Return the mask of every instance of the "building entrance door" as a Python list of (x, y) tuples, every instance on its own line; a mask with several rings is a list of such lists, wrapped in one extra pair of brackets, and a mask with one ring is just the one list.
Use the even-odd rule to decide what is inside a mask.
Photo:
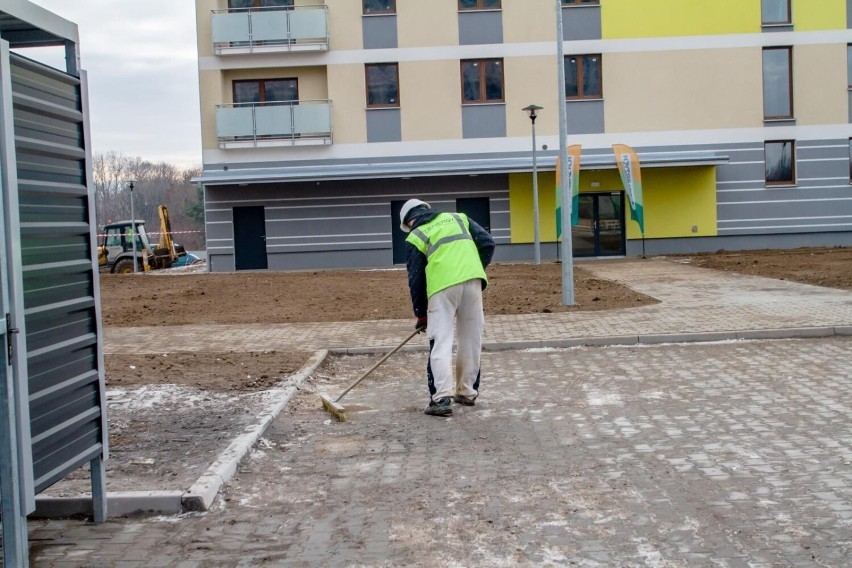
[(402, 207), (405, 202), (404, 200), (391, 201), (391, 224), (393, 264), (404, 264), (406, 260), (405, 240), (408, 235), (400, 229), (400, 222), (399, 217)]
[(488, 197), (482, 197), (478, 198), (458, 198), (456, 201), (456, 210), (466, 215), (490, 233), (490, 205)]
[(233, 207), (233, 214), (235, 265), (235, 270), (259, 270), (268, 268), (267, 259), (265, 227), (265, 217), (264, 206), (252, 206), (250, 207)]
[(583, 193), (579, 195), (579, 223), (572, 228), (572, 237), (573, 253), (575, 257), (622, 256), (626, 254), (625, 237), (624, 206), (624, 192), (611, 192), (609, 193)]

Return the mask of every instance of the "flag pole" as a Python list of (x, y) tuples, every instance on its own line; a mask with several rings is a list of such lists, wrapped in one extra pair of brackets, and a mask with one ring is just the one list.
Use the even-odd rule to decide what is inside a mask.
[(568, 178), (567, 167), (567, 124), (563, 34), (562, 1), (556, 0), (557, 34), (556, 41), (557, 47), (558, 93), (559, 125), (559, 166), (561, 206), (561, 231), (563, 256), (561, 265), (562, 269), (562, 305), (575, 305), (574, 288), (572, 239), (571, 230), (572, 208), (572, 188), (567, 185)]

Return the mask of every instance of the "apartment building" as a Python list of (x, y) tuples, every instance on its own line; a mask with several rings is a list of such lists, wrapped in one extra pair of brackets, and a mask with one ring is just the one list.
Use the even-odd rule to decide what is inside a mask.
[[(582, 145), (578, 223), (571, 229), (574, 258), (821, 245), (852, 245), (852, 190), (850, 174), (852, 90), (852, 0), (561, 0), (324, 0), (196, 0), (202, 129), (207, 242), (211, 271), (393, 266), (404, 262), (404, 237), (396, 216), (404, 200), (416, 196), (443, 210), (465, 212), (491, 231), (498, 245), (495, 258), (502, 261), (534, 258), (533, 161), (537, 164), (541, 258), (557, 258), (555, 174), (559, 137), (559, 105), (566, 107), (568, 143)], [(644, 234), (631, 218), (611, 145), (628, 144), (641, 160), (644, 201)], [(557, 9), (562, 15), (566, 99), (558, 100)], [(528, 105), (539, 105), (534, 154)]]

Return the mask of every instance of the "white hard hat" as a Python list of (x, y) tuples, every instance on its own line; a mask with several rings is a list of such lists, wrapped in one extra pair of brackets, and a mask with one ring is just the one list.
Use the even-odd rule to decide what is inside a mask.
[(402, 231), (406, 232), (410, 232), (410, 228), (406, 225), (405, 221), (406, 217), (410, 211), (417, 207), (422, 206), (431, 207), (428, 203), (418, 199), (410, 199), (404, 203), (400, 211), (400, 227)]

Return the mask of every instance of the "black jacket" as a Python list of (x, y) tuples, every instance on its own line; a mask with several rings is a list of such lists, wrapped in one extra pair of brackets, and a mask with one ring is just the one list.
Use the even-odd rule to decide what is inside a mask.
[[(416, 317), (426, 317), (428, 309), (428, 303), (426, 273), (427, 257), (410, 243), (406, 242), (406, 262), (409, 285), (414, 313)], [(480, 260), (484, 270), (491, 262), (495, 246), (495, 242), (490, 234), (473, 220), (468, 217), (470, 232), (479, 254)], [(426, 208), (416, 211), (412, 214), (414, 221), (413, 229), (431, 221), (441, 212)], [(487, 284), (483, 280), (483, 290)]]

